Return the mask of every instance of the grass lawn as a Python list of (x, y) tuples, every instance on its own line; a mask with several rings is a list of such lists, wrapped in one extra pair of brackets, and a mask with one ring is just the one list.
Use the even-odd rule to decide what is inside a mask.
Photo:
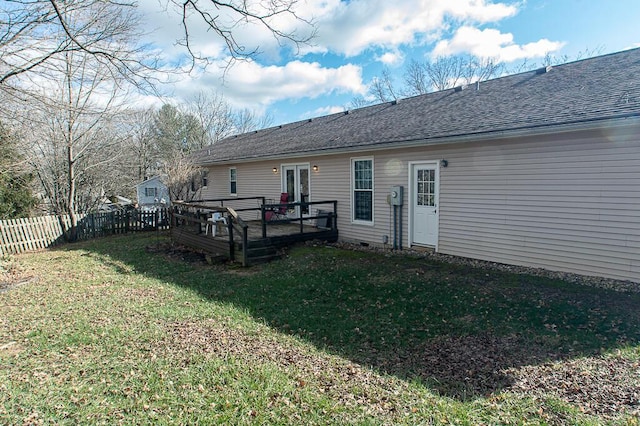
[(246, 269), (233, 265), (209, 265), (180, 250), (168, 250), (168, 240), (153, 233), (100, 239), (3, 260), (5, 287), (0, 286), (0, 424), (477, 424), (639, 424), (640, 410), (640, 295), (568, 284), (563, 281), (435, 262), (429, 259), (306, 246), (293, 249), (285, 259)]

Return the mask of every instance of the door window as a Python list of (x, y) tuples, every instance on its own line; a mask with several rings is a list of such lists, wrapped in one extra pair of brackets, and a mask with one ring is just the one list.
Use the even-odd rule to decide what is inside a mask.
[(417, 169), (417, 206), (427, 206), (431, 207), (435, 206), (435, 170), (431, 169)]

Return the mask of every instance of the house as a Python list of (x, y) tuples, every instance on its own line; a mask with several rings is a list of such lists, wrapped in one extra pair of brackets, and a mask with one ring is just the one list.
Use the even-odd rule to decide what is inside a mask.
[(162, 181), (161, 176), (156, 176), (143, 181), (136, 185), (137, 198), (139, 206), (143, 208), (147, 208), (161, 206), (170, 206), (170, 201), (169, 192), (166, 186)]
[(224, 139), (196, 154), (199, 164), (208, 170), (210, 185), (201, 193), (203, 198), (266, 196), (276, 200), (281, 192), (287, 192), (294, 201), (337, 200), (337, 222), (341, 240), (381, 245), (394, 243), (399, 247), (432, 247), (436, 252), (490, 261), (627, 280), (640, 281), (640, 49), (634, 49), (418, 96), (269, 128)]

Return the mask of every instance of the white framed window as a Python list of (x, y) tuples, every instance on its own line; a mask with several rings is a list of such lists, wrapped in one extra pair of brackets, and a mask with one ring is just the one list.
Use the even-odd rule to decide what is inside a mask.
[(236, 195), (237, 193), (237, 172), (236, 168), (230, 168), (229, 171), (230, 195)]
[(373, 158), (352, 158), (351, 163), (352, 197), (352, 221), (358, 223), (373, 224), (373, 201), (374, 181)]
[(157, 192), (157, 188), (155, 187), (146, 187), (145, 190), (145, 196), (148, 197), (157, 197), (158, 193)]

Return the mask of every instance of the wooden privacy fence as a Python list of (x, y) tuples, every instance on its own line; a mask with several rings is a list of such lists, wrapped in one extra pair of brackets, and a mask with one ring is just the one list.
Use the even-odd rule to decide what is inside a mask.
[[(65, 235), (69, 230), (71, 222), (68, 215), (58, 217), (52, 215), (31, 218), (0, 220), (0, 255), (14, 254), (51, 247), (66, 241)], [(86, 240), (103, 236), (124, 233), (162, 229), (169, 229), (169, 212), (167, 208), (154, 211), (144, 211), (138, 210), (101, 213), (94, 213), (83, 215), (78, 215), (77, 240)]]

